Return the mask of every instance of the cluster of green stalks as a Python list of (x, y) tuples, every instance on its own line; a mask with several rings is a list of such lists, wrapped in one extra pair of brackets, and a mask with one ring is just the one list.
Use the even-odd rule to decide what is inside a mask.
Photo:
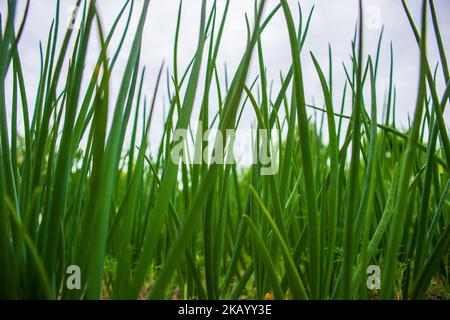
[[(350, 65), (345, 68), (346, 78), (342, 102), (334, 102), (333, 69), (324, 70), (313, 54), (300, 56), (306, 38), (312, 11), (295, 22), (287, 1), (281, 0), (275, 8), (265, 8), (265, 0), (255, 1), (253, 21), (247, 20), (247, 45), (232, 79), (224, 88), (216, 65), (228, 10), (228, 0), (223, 11), (203, 0), (196, 51), (189, 65), (182, 71), (177, 66), (178, 38), (182, 5), (180, 1), (173, 52), (173, 72), (166, 83), (170, 102), (160, 142), (149, 136), (161, 72), (150, 100), (142, 96), (144, 69), (140, 64), (141, 44), (150, 1), (142, 0), (136, 30), (129, 30), (134, 1), (126, 1), (108, 33), (104, 33), (94, 0), (75, 3), (83, 8), (80, 30), (66, 29), (63, 40), (57, 37), (60, 24), (59, 4), (42, 53), (40, 77), (36, 92), (27, 92), (19, 47), (28, 9), (21, 18), (15, 0), (7, 0), (7, 17), (0, 38), (0, 297), (18, 299), (134, 299), (138, 298), (227, 299), (249, 298), (254, 299), (418, 299), (427, 297), (431, 283), (449, 283), (450, 201), (450, 142), (443, 115), (450, 93), (448, 66), (433, 1), (423, 0), (420, 24), (413, 20), (404, 1), (403, 6), (417, 43), (417, 54), (421, 56), (418, 86), (411, 90), (417, 97), (414, 114), (406, 131), (401, 132), (395, 126), (395, 90), (391, 75), (386, 103), (378, 103), (376, 86), (382, 31), (375, 54), (363, 52), (362, 5), (359, 1), (360, 20), (352, 44)], [(261, 163), (243, 169), (236, 164), (172, 162), (170, 158), (174, 129), (188, 129), (194, 138), (197, 131), (215, 127), (221, 132), (239, 127), (245, 107), (256, 114), (258, 128), (269, 129), (269, 140), (280, 138), (279, 171), (273, 175), (261, 175)], [(284, 16), (290, 41), (292, 66), (281, 78), (280, 90), (273, 95), (268, 85), (261, 34), (276, 14)], [(321, 82), (324, 106), (306, 105), (302, 63), (314, 63), (318, 78), (306, 80)], [(110, 92), (110, 78), (125, 37), (133, 32), (133, 39), (118, 92)], [(85, 69), (88, 42), (97, 32), (101, 47), (94, 71)], [(427, 58), (425, 38), (432, 34), (439, 52), (440, 65), (435, 70)], [(381, 269), (380, 289), (367, 287), (367, 266), (376, 265)], [(80, 289), (67, 286), (69, 265), (80, 266)], [(322, 143), (322, 126), (309, 118), (313, 107), (327, 123), (328, 143)], [(252, 55), (260, 67), (257, 79), (247, 80)], [(437, 72), (442, 72), (446, 91), (438, 93)], [(109, 41), (116, 32), (122, 39), (113, 49)], [(199, 101), (199, 119), (193, 119), (194, 104)], [(266, 147), (256, 135), (253, 142), (257, 148)], [(351, 115), (343, 115), (345, 104), (352, 105)], [(159, 144), (158, 153), (149, 152), (150, 144)], [(126, 21), (124, 30), (115, 30), (121, 19)], [(382, 122), (377, 121), (378, 110), (385, 110)], [(18, 114), (23, 118), (23, 130), (18, 130)], [(200, 120), (202, 128), (190, 126), (193, 120)], [(425, 30), (430, 17), (432, 31)], [(6, 92), (7, 81), (12, 82), (10, 92)], [(13, 103), (5, 104), (8, 95)], [(333, 55), (330, 48), (329, 66)]]

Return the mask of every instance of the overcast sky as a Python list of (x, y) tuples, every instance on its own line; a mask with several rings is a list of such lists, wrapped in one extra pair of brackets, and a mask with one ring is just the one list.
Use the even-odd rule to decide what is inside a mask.
[[(366, 23), (364, 28), (365, 46), (365, 53), (374, 53), (380, 30), (379, 26), (384, 25), (385, 31), (382, 46), (378, 84), (379, 102), (383, 102), (389, 75), (389, 44), (392, 40), (394, 52), (394, 77), (397, 90), (397, 123), (405, 126), (414, 108), (418, 83), (419, 52), (401, 4), (401, 0), (365, 0)], [(313, 51), (325, 71), (328, 67), (328, 44), (333, 49), (333, 56), (335, 104), (339, 104), (345, 77), (342, 62), (350, 66), (349, 54), (357, 17), (357, 0), (300, 0), (305, 15), (315, 6), (309, 33), (302, 55), (302, 60), (307, 102), (321, 105), (323, 99), (318, 78), (308, 52)], [(164, 59), (166, 67), (171, 69), (174, 34), (179, 0), (151, 0), (144, 32), (142, 51), (142, 64), (147, 68), (144, 92), (151, 96), (159, 67)], [(31, 0), (30, 12), (19, 47), (30, 101), (34, 101), (39, 72), (39, 41), (43, 42), (44, 49), (50, 24), (55, 13), (56, 0)], [(246, 38), (245, 15), (246, 11), (253, 23), (253, 0), (231, 0), (229, 11), (218, 60), (218, 67), (223, 80), (224, 63), (227, 62), (228, 74), (232, 75), (244, 51)], [(279, 71), (286, 73), (291, 63), (288, 34), (281, 9), (264, 32), (262, 41), (269, 80), (275, 80), (274, 88), (279, 88)], [(192, 57), (196, 46), (198, 35), (201, 0), (184, 0), (183, 7), (179, 48), (179, 59), (180, 71), (184, 68)], [(119, 85), (143, 2), (142, 0), (136, 0), (130, 29), (111, 81), (113, 99)], [(450, 0), (436, 0), (435, 4), (446, 51), (450, 55)], [(125, 1), (121, 0), (97, 0), (100, 15), (104, 30), (108, 30)], [(87, 61), (87, 69), (92, 68), (98, 56), (98, 42), (95, 34), (90, 45)], [(163, 118), (164, 101), (167, 108), (167, 97), (164, 78), (164, 86), (158, 98), (158, 104), (155, 113), (156, 121)], [(431, 26), (429, 31), (429, 57), (433, 65), (439, 61)], [(61, 24), (65, 24), (72, 4), (76, 1), (68, 0), (61, 0)], [(421, 0), (409, 0), (407, 2), (417, 23), (419, 23)], [(6, 15), (6, 0), (0, 0), (0, 9), (3, 20)], [(277, 4), (278, 0), (267, 0), (265, 14)], [(113, 49), (118, 42), (120, 32), (123, 28), (125, 17), (118, 27), (119, 32), (112, 44)], [(218, 17), (222, 16), (225, 0), (218, 0)], [(288, 1), (297, 21), (297, 1)], [(257, 74), (257, 64), (253, 63), (252, 70), (247, 82)], [(443, 92), (442, 72), (439, 68), (438, 77), (440, 83), (439, 94)], [(17, 20), (21, 17), (25, 1), (19, 1), (19, 12)], [(253, 118), (250, 107), (244, 121), (251, 122)], [(446, 123), (450, 124), (450, 111), (447, 107), (445, 114)], [(351, 106), (347, 103), (346, 114), (350, 113)], [(382, 111), (380, 106), (379, 115), (380, 120)], [(208, 0), (209, 8), (212, 2)]]

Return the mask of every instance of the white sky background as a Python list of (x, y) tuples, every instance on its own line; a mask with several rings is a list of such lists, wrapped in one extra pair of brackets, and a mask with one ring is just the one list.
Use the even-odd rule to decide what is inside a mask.
[[(315, 8), (306, 43), (301, 54), (307, 103), (322, 105), (323, 100), (319, 80), (309, 54), (311, 50), (320, 63), (324, 71), (328, 71), (328, 43), (333, 50), (334, 92), (335, 111), (338, 112), (345, 78), (342, 62), (350, 69), (351, 42), (357, 20), (357, 0), (301, 0), (304, 21), (313, 4)], [(364, 7), (367, 15), (369, 8), (379, 10), (381, 23), (385, 28), (382, 45), (378, 79), (379, 121), (382, 115), (382, 105), (388, 84), (389, 74), (389, 42), (393, 41), (394, 55), (394, 78), (397, 91), (397, 106), (396, 119), (397, 125), (407, 126), (409, 113), (412, 119), (418, 84), (419, 52), (400, 0), (364, 0)], [(174, 36), (179, 0), (151, 0), (143, 37), (141, 64), (146, 66), (146, 77), (143, 92), (151, 99), (158, 70), (163, 60), (171, 73)], [(19, 46), (30, 105), (34, 104), (40, 69), (39, 42), (41, 40), (45, 51), (48, 31), (55, 12), (56, 0), (31, 0), (29, 16)], [(251, 23), (253, 23), (253, 0), (231, 0), (217, 63), (223, 81), (224, 62), (227, 62), (228, 74), (230, 79), (244, 52), (246, 39), (245, 12), (249, 14)], [(279, 10), (264, 32), (262, 42), (269, 81), (274, 80), (274, 97), (279, 87), (279, 72), (286, 74), (291, 63), (288, 34), (282, 10)], [(193, 55), (197, 45), (201, 0), (184, 0), (179, 43), (179, 73), (181, 74)], [(143, 0), (135, 0), (131, 25), (111, 79), (111, 99), (115, 101), (142, 6)], [(450, 0), (436, 0), (435, 4), (446, 53), (450, 56)], [(125, 0), (96, 0), (105, 33), (108, 31)], [(153, 119), (152, 136), (161, 131), (162, 119), (168, 106), (166, 84), (166, 74), (164, 71)], [(374, 54), (380, 30), (366, 25), (364, 31), (365, 54)], [(96, 28), (93, 28), (86, 69), (91, 70), (97, 59), (99, 51)], [(433, 68), (438, 59), (433, 30), (429, 18), (429, 58)], [(64, 29), (73, 0), (61, 0), (61, 29)], [(420, 0), (408, 0), (408, 4), (416, 23), (420, 25)], [(127, 10), (119, 24), (109, 51), (110, 56), (117, 44), (127, 16)], [(247, 79), (248, 85), (258, 73), (257, 57), (255, 49), (250, 75)], [(242, 125), (249, 127), (251, 123), (255, 123), (252, 109), (248, 106)], [(266, 0), (266, 15), (277, 4), (279, 0)], [(6, 14), (6, 0), (0, 0), (0, 9), (4, 25)], [(218, 26), (225, 4), (225, 0), (218, 0)], [(297, 24), (297, 1), (288, 1)], [(25, 1), (19, 1), (16, 23), (21, 19)], [(442, 72), (439, 66), (438, 74), (440, 95), (444, 92)], [(450, 111), (448, 107), (445, 114), (445, 122), (450, 125)], [(203, 79), (201, 78), (197, 98), (202, 96)], [(345, 113), (350, 115), (351, 105), (347, 102)], [(7, 81), (7, 93), (12, 92), (10, 82)], [(200, 98), (194, 107), (198, 112)], [(214, 92), (210, 102), (216, 103)], [(206, 46), (204, 56), (208, 55)], [(207, 67), (204, 61), (202, 68)], [(59, 42), (63, 34), (61, 30)]]

